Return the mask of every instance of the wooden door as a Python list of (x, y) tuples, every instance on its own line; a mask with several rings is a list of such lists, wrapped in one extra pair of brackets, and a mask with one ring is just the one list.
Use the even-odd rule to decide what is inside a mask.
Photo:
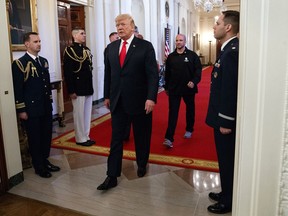
[(71, 23), (72, 29), (76, 27), (80, 27), (85, 29), (85, 22), (84, 11), (84, 7), (82, 6), (71, 6)]
[(72, 43), (71, 28), (70, 4), (63, 2), (58, 1), (57, 4), (58, 17), (59, 33), (60, 48), (61, 64), (61, 72), (63, 83), (63, 91), (64, 111), (65, 113), (70, 112), (73, 110), (71, 101), (69, 95), (67, 91), (66, 83), (64, 78), (63, 67), (63, 54), (66, 47)]
[(71, 32), (74, 27), (80, 27), (85, 28), (84, 6), (74, 6), (76, 5), (71, 6), (69, 3), (58, 1), (57, 4), (58, 13), (59, 35), (60, 44), (61, 64), (61, 71), (63, 83), (63, 93), (64, 107), (64, 111), (65, 113), (70, 112), (73, 110), (72, 104), (69, 95), (67, 91), (66, 84), (64, 77), (63, 70), (63, 54), (66, 46), (70, 45), (72, 42), (72, 37)]

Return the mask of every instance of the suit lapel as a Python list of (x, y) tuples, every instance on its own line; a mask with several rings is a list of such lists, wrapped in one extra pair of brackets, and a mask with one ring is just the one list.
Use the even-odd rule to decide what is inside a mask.
[[(137, 46), (137, 39), (139, 38), (134, 37), (134, 38), (131, 43), (130, 45), (124, 61), (123, 67), (121, 68), (124, 68), (126, 63), (130, 60), (129, 59), (132, 55), (134, 51)], [(119, 64), (120, 66), (120, 61)]]
[(110, 50), (115, 53), (111, 53), (111, 56), (115, 56), (113, 58), (115, 62), (120, 67), (118, 68), (122, 68), (120, 66), (119, 51), (121, 43), (121, 42), (120, 38), (118, 41), (113, 44), (110, 45), (113, 45)]

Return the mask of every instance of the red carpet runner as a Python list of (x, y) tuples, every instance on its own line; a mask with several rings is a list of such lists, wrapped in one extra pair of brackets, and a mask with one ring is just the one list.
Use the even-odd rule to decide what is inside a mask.
[[(183, 136), (185, 132), (185, 105), (183, 101), (181, 103), (178, 122), (174, 138), (175, 140), (173, 144), (175, 146), (171, 149), (167, 149), (163, 144), (167, 124), (168, 114), (168, 99), (164, 91), (160, 93), (159, 92), (157, 104), (153, 113), (153, 124), (151, 146), (151, 152), (149, 162), (159, 164), (176, 166), (201, 170), (218, 171), (217, 157), (213, 139), (213, 130), (205, 124), (205, 120), (207, 109), (209, 95), (211, 67), (210, 68), (204, 69), (202, 73), (202, 79), (199, 85), (199, 92), (196, 96), (195, 102), (196, 104), (196, 117), (193, 135), (191, 139), (184, 139)], [(109, 153), (109, 148), (111, 133), (111, 123), (110, 114), (104, 116), (92, 121), (90, 137), (94, 140), (96, 140), (96, 145), (89, 147), (83, 147), (75, 144), (74, 131), (71, 131), (54, 139), (53, 142), (52, 147), (82, 152), (107, 156)], [(135, 160), (135, 155), (133, 137), (132, 131), (131, 130), (130, 141), (124, 144), (124, 153), (123, 158)]]

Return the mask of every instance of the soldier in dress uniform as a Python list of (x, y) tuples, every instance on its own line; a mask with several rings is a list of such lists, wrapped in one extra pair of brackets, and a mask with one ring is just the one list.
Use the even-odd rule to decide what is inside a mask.
[(237, 35), (239, 31), (239, 12), (229, 10), (231, 11), (224, 11), (214, 26), (214, 37), (222, 44), (221, 48), (221, 52), (214, 66), (211, 77), (211, 84), (210, 97), (206, 121), (208, 125), (214, 128), (214, 137), (218, 159), (221, 184), (221, 193), (215, 193), (213, 192), (209, 193), (209, 197), (218, 203), (209, 206), (207, 211), (218, 214), (223, 214), (232, 211), (233, 183), (235, 150), (236, 126), (237, 97), (238, 71), (238, 58), (239, 54), (238, 47), (238, 40)]
[(41, 49), (41, 41), (37, 32), (29, 32), (24, 35), (24, 43), (27, 50), (24, 56), (12, 62), (12, 68), (15, 100), (16, 106), (16, 111), (21, 121), (23, 121), (28, 137), (29, 152), (30, 152), (35, 173), (44, 178), (52, 177), (51, 172), (58, 171), (61, 169), (57, 166), (51, 164), (48, 160), (50, 153), (52, 134), (52, 98), (50, 82), (49, 67), (47, 59), (38, 55)]
[(92, 107), (92, 96), (94, 92), (93, 88), (92, 77), (92, 55), (89, 48), (84, 45), (86, 38), (86, 34), (84, 29), (80, 28), (76, 28), (72, 30), (73, 44), (65, 48), (63, 61), (64, 65), (64, 75), (67, 88), (69, 94), (72, 101), (73, 109), (73, 113), (75, 134), (76, 144), (83, 146), (90, 146), (96, 143), (92, 140), (89, 138)]

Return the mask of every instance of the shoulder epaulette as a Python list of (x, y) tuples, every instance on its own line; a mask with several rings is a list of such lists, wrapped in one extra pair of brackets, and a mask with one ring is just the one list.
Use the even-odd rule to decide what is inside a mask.
[[(30, 61), (28, 61), (26, 66), (25, 69), (22, 63), (19, 59), (18, 59), (14, 60), (14, 61), (20, 70), (25, 74), (24, 77), (24, 81), (25, 81), (28, 79), (29, 75), (30, 71), (33, 78), (36, 73), (37, 77), (39, 77), (37, 70), (33, 63)], [(30, 70), (31, 68), (31, 72)]]

